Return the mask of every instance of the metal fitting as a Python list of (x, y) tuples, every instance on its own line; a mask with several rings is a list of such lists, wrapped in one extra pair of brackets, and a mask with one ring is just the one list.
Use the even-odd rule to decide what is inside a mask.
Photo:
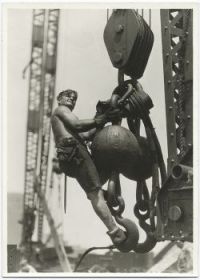
[(189, 166), (182, 165), (178, 164), (180, 165), (175, 165), (172, 170), (172, 177), (176, 180), (188, 180), (188, 177), (193, 177), (193, 168)]
[(115, 29), (116, 33), (120, 33), (123, 32), (124, 28), (125, 27), (121, 24), (120, 24), (118, 25), (117, 25)]

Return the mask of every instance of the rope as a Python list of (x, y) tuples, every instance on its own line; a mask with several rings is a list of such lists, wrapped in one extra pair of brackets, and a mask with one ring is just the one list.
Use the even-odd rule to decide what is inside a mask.
[(151, 29), (151, 17), (152, 19), (151, 13), (151, 9), (149, 9), (149, 26)]
[(89, 253), (94, 250), (105, 249), (113, 249), (116, 247), (113, 245), (109, 245), (111, 246), (97, 247), (92, 247), (86, 250), (82, 255), (76, 265), (73, 272), (77, 272), (77, 270), (81, 263), (88, 253)]
[(68, 176), (64, 175), (64, 211), (66, 215), (67, 201), (67, 177)]
[(31, 58), (31, 59), (28, 63), (24, 68), (22, 74), (22, 78), (25, 79), (26, 77), (26, 73), (28, 69), (31, 65), (33, 62), (33, 58)]
[(109, 15), (109, 9), (107, 9), (107, 21), (108, 23)]

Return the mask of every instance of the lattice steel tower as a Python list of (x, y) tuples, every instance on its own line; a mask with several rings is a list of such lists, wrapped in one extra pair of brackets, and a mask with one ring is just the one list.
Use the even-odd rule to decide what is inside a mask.
[(47, 10), (41, 9), (33, 10), (32, 52), (31, 50), (30, 74), (29, 89), (28, 114), (26, 148), (25, 179), (24, 200), (24, 216), (23, 221), (22, 244), (25, 244), (31, 248), (31, 240), (34, 228), (35, 220), (35, 211), (37, 206), (38, 214), (38, 241), (40, 242), (42, 238), (43, 218), (44, 213), (43, 204), (38, 198), (38, 187), (44, 194), (46, 188), (47, 182), (48, 162), (50, 142), (50, 121), (52, 110), (54, 97), (56, 70), (57, 43), (59, 16), (59, 9), (53, 9)]

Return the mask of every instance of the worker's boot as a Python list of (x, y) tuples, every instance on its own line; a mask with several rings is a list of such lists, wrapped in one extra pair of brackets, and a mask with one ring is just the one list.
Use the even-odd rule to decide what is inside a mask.
[(121, 229), (117, 227), (114, 230), (110, 231), (107, 232), (107, 233), (110, 237), (114, 245), (116, 245), (116, 246), (120, 244), (124, 241), (125, 241), (126, 237), (125, 232)]

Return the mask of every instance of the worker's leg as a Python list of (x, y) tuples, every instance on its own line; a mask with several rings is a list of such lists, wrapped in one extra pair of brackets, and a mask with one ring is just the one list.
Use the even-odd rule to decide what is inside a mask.
[(118, 244), (124, 241), (126, 238), (124, 231), (119, 228), (114, 221), (114, 220), (108, 207), (104, 199), (103, 192), (100, 188), (99, 190), (94, 191), (87, 194), (87, 195), (90, 200), (94, 210), (99, 217), (108, 229), (108, 234), (111, 238), (114, 244)]
[(102, 220), (110, 232), (111, 231), (115, 228), (116, 228), (116, 224), (115, 223), (108, 207), (104, 199), (103, 192), (100, 188), (99, 190), (95, 191), (92, 192), (87, 195), (89, 200), (90, 200), (94, 209), (96, 213)]
[(98, 216), (106, 226), (108, 230), (108, 235), (112, 238), (113, 243), (118, 244), (125, 240), (126, 238), (124, 231), (119, 228), (114, 221), (114, 220), (104, 198), (103, 192), (101, 189), (101, 185), (100, 178), (95, 165), (91, 158), (89, 154), (83, 146), (79, 146), (79, 151), (78, 156), (82, 159), (81, 163), (77, 166), (77, 172), (76, 178), (79, 183), (86, 193), (89, 200), (90, 200), (94, 210)]

